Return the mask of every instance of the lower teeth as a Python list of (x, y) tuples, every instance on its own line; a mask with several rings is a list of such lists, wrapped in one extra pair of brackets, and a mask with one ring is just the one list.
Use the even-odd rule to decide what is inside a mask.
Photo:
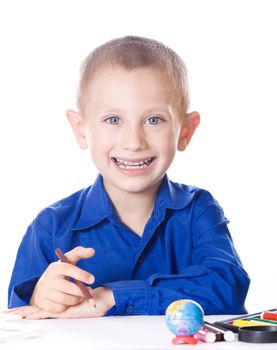
[(116, 165), (121, 168), (124, 169), (142, 169), (147, 167), (151, 162), (151, 160), (150, 160), (145, 163), (141, 165), (125, 165), (121, 162), (119, 162), (115, 160)]
[(126, 166), (122, 164), (117, 164), (120, 168), (127, 169), (140, 169), (145, 168), (147, 167), (146, 163), (145, 165), (137, 166), (132, 166), (126, 165)]

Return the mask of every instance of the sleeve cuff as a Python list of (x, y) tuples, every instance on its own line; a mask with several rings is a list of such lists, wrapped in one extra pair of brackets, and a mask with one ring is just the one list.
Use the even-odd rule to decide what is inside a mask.
[(11, 294), (11, 298), (10, 298), (8, 307), (11, 308), (17, 307), (24, 306), (28, 305), (32, 295), (34, 289), (36, 284), (38, 281), (39, 277), (35, 277), (31, 279), (20, 283), (14, 286)]
[(147, 285), (145, 281), (141, 280), (131, 280), (127, 281), (111, 282), (103, 285), (113, 291), (115, 300), (115, 305), (105, 316), (114, 315), (149, 315), (151, 297), (150, 296), (150, 289)]

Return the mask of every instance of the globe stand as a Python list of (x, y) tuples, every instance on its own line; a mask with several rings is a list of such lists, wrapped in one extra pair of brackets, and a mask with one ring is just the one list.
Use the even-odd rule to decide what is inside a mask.
[(172, 343), (175, 345), (182, 344), (189, 344), (193, 345), (197, 344), (198, 340), (193, 336), (177, 336), (172, 339)]

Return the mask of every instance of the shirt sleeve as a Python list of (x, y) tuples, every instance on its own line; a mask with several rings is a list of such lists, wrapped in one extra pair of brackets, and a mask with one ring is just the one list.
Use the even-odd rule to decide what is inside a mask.
[[(203, 307), (205, 314), (240, 314), (247, 313), (244, 304), (250, 281), (242, 265), (227, 227), (228, 222), (224, 215), (223, 210), (207, 191), (203, 191), (195, 201), (190, 230), (192, 237), (191, 264), (182, 268), (178, 274), (154, 274), (145, 280), (132, 280), (115, 282), (104, 284), (114, 292), (116, 306), (106, 315), (115, 314), (125, 315), (136, 314), (146, 314), (151, 315), (164, 314), (171, 302), (180, 299), (191, 299), (197, 302)], [(179, 245), (185, 242), (174, 242)]]
[(9, 286), (8, 295), (8, 307), (10, 308), (28, 305), (35, 286), (38, 280), (48, 266), (55, 258), (51, 252), (53, 252), (52, 241), (51, 237), (49, 237), (49, 233), (37, 217), (28, 228), (26, 233), (23, 238), (17, 253), (16, 259), (13, 270)]

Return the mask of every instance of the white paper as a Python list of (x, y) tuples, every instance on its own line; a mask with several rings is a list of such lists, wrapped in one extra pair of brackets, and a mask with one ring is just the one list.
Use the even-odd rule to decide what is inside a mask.
[(14, 321), (9, 321), (1, 319), (0, 320), (0, 343), (10, 342), (15, 341), (22, 340), (26, 338), (35, 337), (40, 336), (42, 332), (42, 329), (35, 326), (25, 324), (20, 322)]

